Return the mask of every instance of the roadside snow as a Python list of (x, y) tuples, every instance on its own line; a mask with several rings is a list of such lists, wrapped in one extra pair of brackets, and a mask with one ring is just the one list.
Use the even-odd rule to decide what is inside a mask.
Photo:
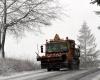
[(91, 80), (100, 80), (100, 74), (98, 75)]
[(0, 80), (9, 79), (10, 78), (14, 78), (27, 75), (40, 73), (43, 72), (45, 72), (45, 70), (38, 70), (34, 71), (26, 71), (18, 73), (13, 73), (13, 74), (9, 76), (10, 75), (6, 76), (0, 76)]

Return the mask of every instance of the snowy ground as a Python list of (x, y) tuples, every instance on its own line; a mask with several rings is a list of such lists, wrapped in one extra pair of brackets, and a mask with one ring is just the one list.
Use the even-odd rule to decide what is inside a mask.
[(98, 75), (91, 80), (100, 80), (100, 74)]
[(90, 70), (84, 69), (79, 69), (81, 70), (71, 71), (67, 70), (55, 71), (47, 72), (47, 70), (42, 70), (32, 71), (17, 73), (12, 74), (14, 75), (8, 76), (0, 76), (0, 80), (100, 80), (100, 69), (97, 70), (93, 72), (93, 69), (88, 69)]
[(0, 76), (0, 80), (5, 80), (6, 79), (19, 77), (27, 75), (31, 75), (32, 73), (32, 75), (44, 72), (47, 70), (37, 70), (35, 71), (26, 71), (18, 73), (12, 73), (12, 74), (7, 76), (6, 74), (6, 76), (2, 75)]

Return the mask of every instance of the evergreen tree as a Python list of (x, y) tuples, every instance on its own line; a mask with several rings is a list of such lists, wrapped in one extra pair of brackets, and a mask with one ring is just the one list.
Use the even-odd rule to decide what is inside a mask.
[(96, 40), (94, 36), (91, 32), (91, 31), (87, 25), (87, 24), (88, 23), (84, 22), (80, 30), (79, 31), (78, 42), (79, 40), (80, 45), (81, 57), (81, 61), (82, 65), (80, 66), (86, 67), (93, 66), (97, 66), (97, 62), (96, 64), (97, 61), (97, 57), (98, 57), (99, 50), (96, 50), (96, 45), (95, 40)]

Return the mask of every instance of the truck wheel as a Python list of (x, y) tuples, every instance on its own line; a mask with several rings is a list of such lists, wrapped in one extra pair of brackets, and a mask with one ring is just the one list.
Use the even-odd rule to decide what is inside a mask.
[(60, 71), (60, 68), (55, 69), (58, 71)]
[(71, 65), (72, 64), (68, 64), (68, 69), (71, 70), (72, 70)]
[(72, 62), (71, 66), (71, 70), (79, 70), (79, 65), (77, 64), (73, 64)]
[(59, 71), (61, 69), (59, 68), (54, 68), (53, 70), (55, 71)]
[(77, 64), (77, 68), (75, 69), (79, 70), (79, 64)]
[(51, 68), (47, 68), (47, 71), (51, 71)]
[(71, 64), (70, 62), (69, 64), (69, 68), (72, 70), (78, 70), (79, 68), (79, 60), (75, 59), (73, 59)]

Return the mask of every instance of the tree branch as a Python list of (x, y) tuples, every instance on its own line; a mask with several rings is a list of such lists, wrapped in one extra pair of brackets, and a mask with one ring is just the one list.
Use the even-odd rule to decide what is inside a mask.
[(12, 6), (12, 5), (18, 1), (19, 0), (14, 0), (7, 8), (7, 9)]
[[(28, 9), (30, 9), (31, 10), (38, 6), (38, 5), (43, 4), (44, 4), (44, 1), (46, 0), (43, 0), (35, 4), (31, 4), (36, 6), (33, 7)], [(25, 1), (17, 8), (13, 11), (6, 13), (8, 14), (18, 11), (22, 6), (23, 4), (27, 2), (27, 0)], [(46, 1), (45, 3), (47, 3)], [(27, 5), (28, 5), (28, 4), (27, 3)]]
[(22, 17), (12, 22), (7, 24), (7, 27), (12, 26), (15, 24), (16, 24), (26, 17), (27, 17), (30, 12), (31, 11), (28, 12)]
[(23, 2), (19, 7), (12, 11), (7, 13), (8, 14), (18, 11), (23, 5), (26, 1), (27, 3), (27, 0)]
[[(15, 3), (17, 3), (15, 2), (19, 0), (16, 0), (14, 1), (7, 7), (5, 8), (7, 9), (13, 5)], [(4, 9), (0, 12), (0, 16), (4, 10)]]
[(94, 4), (98, 1), (95, 0), (90, 3), (90, 4)]

